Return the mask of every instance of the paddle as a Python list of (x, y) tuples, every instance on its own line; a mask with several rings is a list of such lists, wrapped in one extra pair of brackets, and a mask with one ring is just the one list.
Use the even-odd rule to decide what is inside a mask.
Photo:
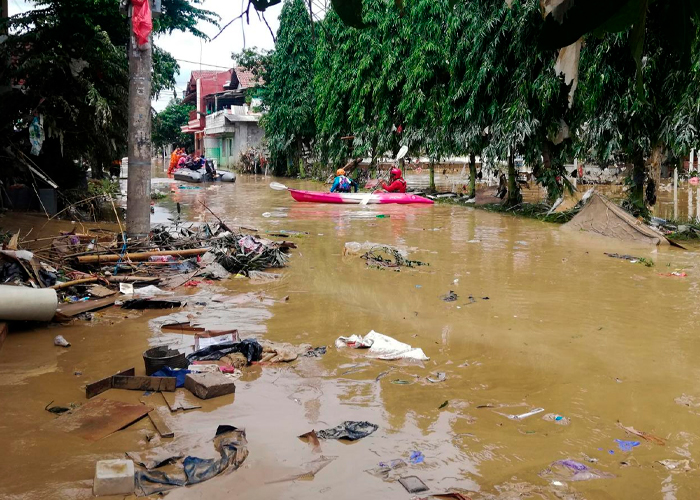
[(289, 188), (283, 184), (276, 182), (271, 182), (269, 185), (270, 188), (274, 190), (289, 190)]
[[(378, 182), (377, 186), (373, 189), (361, 200), (360, 205), (364, 206), (368, 204), (374, 192), (381, 187)], [(404, 145), (400, 149), (396, 156), (396, 161), (400, 160), (405, 156), (408, 151), (408, 146)]]

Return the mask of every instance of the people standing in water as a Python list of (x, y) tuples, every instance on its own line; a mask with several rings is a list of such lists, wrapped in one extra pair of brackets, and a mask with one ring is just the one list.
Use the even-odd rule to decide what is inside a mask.
[(179, 159), (182, 153), (182, 149), (180, 148), (176, 148), (172, 153), (170, 159), (170, 161), (168, 171), (168, 175), (172, 174), (172, 173), (177, 167)]
[(384, 190), (388, 192), (399, 193), (405, 193), (407, 185), (405, 180), (403, 179), (401, 170), (398, 168), (391, 168), (390, 174), (389, 185), (382, 181), (381, 186)]
[(358, 184), (353, 180), (349, 178), (345, 175), (345, 170), (341, 168), (337, 170), (335, 179), (334, 180), (330, 192), (350, 193), (353, 188), (356, 193), (358, 189)]

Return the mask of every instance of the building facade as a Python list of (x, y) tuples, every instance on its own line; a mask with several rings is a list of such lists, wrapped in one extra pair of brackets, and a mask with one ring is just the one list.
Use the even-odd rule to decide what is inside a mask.
[(196, 109), (190, 113), (190, 120), (186, 126), (182, 127), (182, 132), (194, 134), (195, 149), (214, 161), (218, 167), (229, 168), (237, 166), (242, 154), (252, 148), (261, 149), (263, 132), (259, 125), (260, 114), (254, 113), (246, 103), (246, 90), (256, 85), (253, 75), (239, 67), (224, 71), (193, 71), (183, 101), (196, 103)]

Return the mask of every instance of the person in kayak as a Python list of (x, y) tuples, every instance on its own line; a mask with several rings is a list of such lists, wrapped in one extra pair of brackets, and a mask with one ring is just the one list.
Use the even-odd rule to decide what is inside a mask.
[(335, 179), (329, 192), (350, 193), (353, 188), (356, 193), (358, 189), (358, 184), (353, 180), (349, 178), (345, 175), (345, 170), (341, 168), (337, 170)]
[(390, 172), (390, 182), (388, 185), (382, 180), (381, 186), (384, 190), (388, 192), (399, 193), (405, 193), (407, 185), (405, 180), (402, 177), (402, 173), (400, 169), (396, 168), (392, 168)]

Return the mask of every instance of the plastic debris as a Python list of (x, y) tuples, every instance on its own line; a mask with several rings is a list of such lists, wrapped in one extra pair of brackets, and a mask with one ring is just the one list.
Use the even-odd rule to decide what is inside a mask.
[(542, 412), (545, 411), (544, 408), (536, 408), (528, 412), (517, 415), (506, 415), (508, 419), (515, 420), (521, 420)]
[(425, 491), (429, 489), (418, 477), (414, 476), (408, 476), (399, 479), (399, 483), (410, 493), (419, 493)]
[(446, 374), (443, 372), (436, 372), (435, 377), (427, 377), (427, 380), (432, 383), (438, 383), (446, 380)]
[(317, 431), (316, 434), (319, 439), (345, 439), (353, 441), (363, 438), (371, 434), (377, 430), (379, 426), (366, 421), (346, 421), (341, 424), (333, 428)]
[(413, 450), (410, 454), (409, 458), (409, 462), (412, 464), (419, 464), (424, 462), (425, 457), (422, 452)]
[(639, 446), (641, 442), (637, 441), (632, 441), (616, 439), (614, 440), (617, 444), (621, 451), (628, 452), (632, 451), (633, 448)]
[(665, 460), (661, 460), (657, 462), (661, 464), (668, 470), (675, 471), (688, 471), (692, 470), (689, 459), (681, 460), (675, 460), (667, 459)]
[(628, 426), (624, 426), (619, 421), (617, 426), (629, 433), (637, 436), (654, 443), (658, 445), (665, 446), (665, 440), (656, 436), (643, 431), (636, 430), (634, 427)]
[(57, 346), (64, 347), (68, 347), (72, 345), (61, 335), (59, 335), (54, 338), (54, 345)]
[(548, 413), (542, 417), (543, 420), (553, 422), (557, 424), (558, 425), (568, 425), (570, 424), (570, 420), (566, 417), (553, 413)]
[(345, 347), (362, 348), (368, 348), (368, 356), (384, 360), (408, 359), (422, 361), (430, 360), (421, 349), (413, 347), (407, 344), (398, 341), (388, 336), (379, 333), (372, 330), (364, 337), (356, 335), (348, 337), (339, 337), (336, 341), (335, 345), (339, 348)]
[(454, 291), (450, 290), (449, 293), (446, 294), (440, 297), (442, 301), (448, 302), (452, 302), (458, 300), (458, 296)]
[(575, 460), (568, 459), (553, 462), (551, 465), (540, 473), (540, 477), (551, 480), (568, 481), (582, 481), (596, 479), (600, 479), (615, 478), (613, 474), (593, 469)]

